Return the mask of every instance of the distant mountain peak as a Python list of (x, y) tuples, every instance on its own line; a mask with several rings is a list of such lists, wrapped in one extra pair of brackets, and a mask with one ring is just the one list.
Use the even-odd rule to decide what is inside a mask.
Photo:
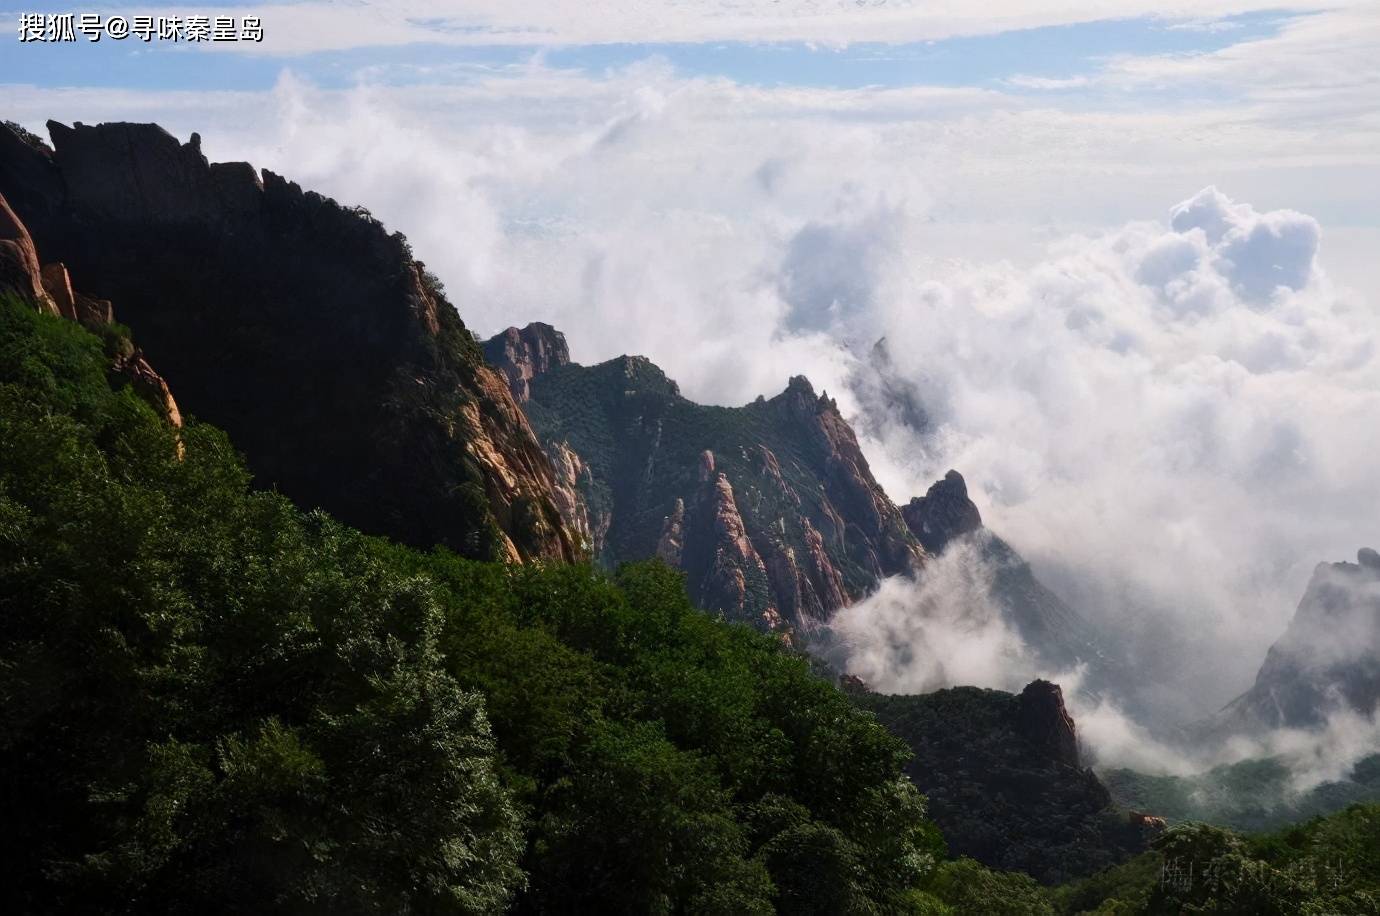
[(901, 511), (908, 525), (918, 540), (930, 553), (939, 554), (952, 540), (982, 528), (982, 522), (979, 510), (969, 498), (965, 480), (959, 472), (951, 469), (938, 481), (931, 486), (924, 497), (914, 497)]
[[(225, 429), (245, 457), (260, 486), (274, 486), (305, 508), (324, 508), (356, 527), (422, 546), (443, 543), (468, 556), (509, 559), (574, 559), (578, 553), (552, 495), (552, 468), (503, 379), (489, 367), (456, 311), (400, 233), (390, 232), (363, 207), (349, 207), (243, 162), (210, 163), (196, 134), (185, 144), (154, 123), (50, 124), (51, 152), (0, 126), (0, 190), (23, 221), (39, 251), (64, 265), (96, 302), (113, 300), (184, 409)], [(54, 272), (51, 284), (65, 302), (67, 287)]]
[(507, 376), (526, 383), (525, 411), (548, 448), (579, 457), (556, 464), (584, 469), (561, 482), (575, 497), (572, 527), (590, 532), (593, 550), (608, 565), (657, 555), (686, 571), (691, 596), (701, 607), (772, 630), (811, 629), (839, 608), (871, 591), (883, 577), (913, 570), (925, 555), (871, 472), (854, 433), (828, 393), (817, 393), (806, 376), (791, 377), (781, 394), (740, 407), (703, 406), (682, 397), (678, 385), (645, 356), (624, 356), (588, 367), (572, 363), (543, 368), (526, 356), (521, 333), (510, 331), (483, 344), (486, 353)]
[(1370, 548), (1359, 549), (1356, 562), (1320, 563), (1316, 568), (1288, 628), (1270, 649), (1251, 688), (1196, 730), (1225, 728), (1249, 732), (1282, 727), (1309, 728), (1321, 726), (1334, 710), (1345, 709), (1368, 717), (1380, 709), (1380, 554)]
[(503, 373), (516, 400), (522, 404), (530, 398), (530, 380), (551, 370), (570, 363), (569, 349), (564, 334), (544, 322), (532, 322), (521, 328), (511, 327), (482, 344), (486, 360)]

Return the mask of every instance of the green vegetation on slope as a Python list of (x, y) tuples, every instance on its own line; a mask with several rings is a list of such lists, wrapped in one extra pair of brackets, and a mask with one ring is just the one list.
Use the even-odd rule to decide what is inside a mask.
[(1157, 839), (1151, 852), (1055, 893), (1061, 911), (1070, 914), (1150, 914), (1213, 913), (1249, 916), (1312, 916), (1380, 914), (1380, 805), (1353, 805), (1345, 810), (1270, 834), (1243, 837), (1227, 829), (1195, 823), (1176, 826)]
[(917, 696), (858, 694), (854, 701), (873, 712), (892, 733), (906, 741), (916, 755), (906, 769), (929, 800), (931, 811), (953, 854), (971, 857), (991, 867), (1025, 872), (1051, 885), (1111, 866), (1144, 849), (1147, 837), (1112, 801), (1092, 771), (1054, 761), (1020, 734), (1015, 726), (1019, 698), (1001, 691), (960, 686)]
[[(523, 406), (535, 431), (546, 441), (567, 441), (595, 473), (592, 491), (584, 494), (593, 512), (608, 511), (613, 518), (599, 559), (606, 565), (655, 555), (658, 539), (677, 498), (689, 498), (699, 490), (700, 453), (712, 450), (716, 468), (734, 483), (737, 506), (750, 535), (760, 539), (767, 533), (789, 545), (804, 543), (801, 518), (823, 518), (835, 515), (825, 484), (832, 476), (827, 460), (807, 424), (791, 413), (789, 393), (737, 407), (699, 405), (682, 397), (676, 384), (644, 357), (623, 357), (593, 366), (564, 365), (533, 379), (531, 400)], [(876, 576), (865, 536), (859, 531), (832, 532), (823, 522), (816, 522), (829, 543), (839, 542), (832, 558), (849, 593), (860, 596), (876, 585)], [(761, 448), (768, 448), (779, 463), (781, 478), (791, 494), (767, 482)], [(751, 620), (770, 600), (765, 581), (749, 583)], [(896, 539), (908, 541), (912, 538), (897, 516)]]
[(1149, 775), (1126, 769), (1112, 769), (1099, 774), (1116, 800), (1122, 804), (1161, 816), (1172, 822), (1198, 821), (1246, 831), (1273, 830), (1361, 802), (1380, 802), (1380, 754), (1368, 756), (1357, 763), (1346, 779), (1325, 782), (1301, 792), (1294, 788), (1294, 774), (1285, 761), (1277, 758), (1256, 759), (1217, 767), (1207, 772), (1186, 777)]
[(613, 579), (584, 566), (508, 567), (397, 547), (250, 488), (248, 475), (223, 433), (203, 424), (172, 430), (127, 388), (112, 387), (101, 339), (8, 299), (0, 302), (0, 794), (4, 807), (4, 912), (442, 912), (809, 913), (945, 912), (924, 888), (941, 845), (917, 792), (902, 774), (906, 748), (773, 639), (696, 614), (676, 573), (657, 564), (627, 567)]

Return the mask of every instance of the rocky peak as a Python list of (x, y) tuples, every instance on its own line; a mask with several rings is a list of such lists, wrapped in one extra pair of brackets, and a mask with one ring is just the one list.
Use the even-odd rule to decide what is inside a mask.
[(921, 392), (914, 380), (898, 369), (886, 338), (881, 338), (874, 345), (865, 364), (858, 367), (848, 382), (854, 396), (867, 405), (866, 416), (874, 423), (884, 417), (886, 423), (898, 423), (917, 431), (928, 430), (930, 423)]
[(582, 492), (591, 505), (589, 516), (609, 519), (598, 557), (609, 566), (657, 555), (685, 570), (691, 597), (700, 605), (774, 628), (813, 632), (838, 609), (870, 592), (883, 577), (913, 571), (924, 559), (924, 552), (874, 477), (851, 429), (832, 397), (816, 391), (804, 376), (793, 377), (781, 393), (740, 407), (701, 406), (681, 397), (676, 383), (645, 358), (624, 356), (590, 367), (572, 364), (531, 381), (527, 412), (545, 441), (569, 443), (590, 473)]
[(1059, 763), (1076, 768), (1080, 765), (1075, 725), (1065, 706), (1060, 686), (1044, 680), (1036, 680), (1027, 685), (1017, 699), (1016, 730), (1049, 758)]
[(389, 232), (362, 208), (345, 207), (266, 170), (259, 174), (246, 163), (209, 163), (195, 134), (185, 145), (155, 124), (62, 125), (50, 122), (51, 156), (0, 127), (0, 188), (45, 256), (61, 262), (93, 300), (110, 299), (188, 409), (227, 431), (262, 486), (274, 486), (305, 507), (323, 507), (351, 525), (419, 545), (445, 543), (465, 555), (517, 559), (575, 557), (577, 538), (562, 522), (552, 494), (553, 470), (504, 379), (484, 363), (481, 351), (442, 292), (400, 234)]
[(925, 553), (908, 529), (899, 511), (873, 476), (852, 428), (826, 392), (816, 397), (810, 383), (801, 375), (790, 379), (786, 390), (767, 404), (784, 410), (801, 438), (809, 445), (816, 463), (820, 465), (829, 501), (869, 542), (868, 553), (861, 559), (876, 579), (913, 570), (924, 560)]
[(949, 470), (944, 478), (931, 486), (924, 497), (916, 497), (900, 510), (909, 528), (926, 550), (937, 555), (954, 539), (983, 527), (979, 511), (969, 498), (964, 479), (956, 470)]
[(1366, 717), (1380, 710), (1380, 556), (1371, 548), (1360, 549), (1357, 563), (1321, 563), (1316, 568), (1290, 624), (1279, 640), (1271, 647), (1251, 689), (1222, 710), (1228, 727), (1248, 731), (1283, 727), (1304, 728), (1320, 727), (1335, 710), (1345, 708)]
[(739, 509), (733, 485), (726, 474), (715, 471), (714, 453), (706, 449), (700, 455), (698, 492), (688, 506), (684, 500), (676, 498), (673, 513), (664, 520), (656, 552), (663, 560), (686, 570), (688, 590), (701, 608), (723, 614), (730, 619), (752, 622), (767, 630), (779, 630), (783, 622), (775, 603), (767, 594), (769, 586), (765, 563), (752, 542)]
[(706, 449), (700, 453), (698, 475), (699, 479), (702, 483), (707, 482), (714, 476), (715, 470), (715, 458), (712, 450)]
[(520, 403), (524, 403), (530, 398), (530, 381), (553, 369), (571, 363), (565, 335), (550, 325), (542, 322), (531, 322), (523, 328), (510, 327), (483, 344), (484, 354), (489, 363), (502, 372), (507, 379), (514, 398)]

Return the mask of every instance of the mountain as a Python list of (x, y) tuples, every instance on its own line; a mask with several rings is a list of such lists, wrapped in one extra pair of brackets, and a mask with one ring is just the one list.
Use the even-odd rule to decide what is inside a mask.
[(167, 383), (115, 323), (113, 307), (108, 300), (98, 300), (73, 289), (71, 279), (63, 265), (57, 262), (42, 264), (39, 253), (27, 228), (19, 219), (4, 196), (0, 194), (0, 294), (12, 294), (46, 314), (78, 323), (104, 337), (111, 376), (126, 384), (174, 428), (182, 427), (181, 413)]
[(1201, 773), (1183, 776), (1146, 774), (1123, 768), (1103, 770), (1098, 773), (1114, 799), (1122, 805), (1154, 811), (1171, 823), (1199, 822), (1253, 832), (1278, 829), (1340, 810), (1357, 803), (1380, 803), (1380, 753), (1371, 754), (1354, 763), (1349, 772), (1299, 791), (1295, 761), (1285, 757), (1268, 757), (1221, 765)]
[(1008, 625), (1013, 627), (1042, 668), (1062, 672), (1082, 667), (1084, 675), (1083, 689), (1096, 695), (1115, 683), (1120, 667), (1091, 624), (1038, 580), (1028, 563), (1008, 543), (985, 527), (978, 509), (969, 497), (965, 480), (957, 471), (949, 470), (944, 478), (932, 485), (923, 497), (916, 497), (900, 509), (903, 517), (919, 542), (931, 555), (940, 556), (953, 545), (969, 545), (986, 578), (988, 598)]
[(348, 208), (248, 163), (208, 163), (196, 134), (184, 145), (156, 125), (120, 123), (69, 127), (49, 121), (52, 149), (0, 126), (0, 189), (46, 259), (61, 263), (93, 300), (113, 300), (184, 409), (225, 429), (246, 456), (258, 486), (275, 487), (305, 508), (323, 507), (349, 524), (420, 546), (444, 543), (467, 557), (575, 559), (579, 551), (556, 506), (552, 468), (504, 381), (490, 367), (437, 282), (413, 256), (406, 241), (359, 209)]
[(133, 351), (126, 330), (110, 322), (87, 327), (62, 315), (64, 290), (43, 281), (39, 250), (5, 204), (0, 211), (0, 627), (0, 861), (0, 912), (16, 914), (275, 913), (307, 914), (826, 913), (941, 912), (926, 895), (942, 844), (903, 768), (906, 748), (775, 639), (694, 611), (676, 573), (657, 563), (625, 566), (614, 578), (583, 564), (481, 562), (374, 538), (250, 484), (250, 475), (224, 432), (193, 418), (177, 425), (117, 368)]
[(1075, 724), (1066, 710), (1060, 686), (1037, 679), (1019, 694), (962, 686), (922, 695), (879, 695), (857, 690), (854, 701), (874, 713), (889, 731), (906, 741), (915, 755), (906, 772), (930, 801), (930, 811), (955, 856), (970, 856), (989, 867), (1024, 871), (1044, 883), (1056, 883), (1092, 873), (1140, 852), (1164, 824), (1159, 819), (1118, 808), (1094, 772), (1082, 766)]
[(883, 577), (910, 572), (924, 561), (926, 555), (874, 477), (852, 431), (827, 394), (817, 393), (805, 377), (793, 377), (782, 394), (740, 407), (703, 406), (684, 399), (675, 383), (645, 357), (626, 356), (588, 367), (571, 363), (564, 337), (547, 324), (507, 330), (483, 345), (488, 358), (508, 379), (557, 469), (558, 488), (574, 495), (565, 508), (568, 524), (583, 535), (595, 556), (607, 565), (658, 556), (685, 571), (692, 598), (699, 606), (773, 631), (808, 631), (839, 608), (867, 594)]
[(1331, 714), (1342, 709), (1369, 718), (1380, 708), (1380, 553), (1365, 547), (1358, 552), (1357, 563), (1321, 563), (1315, 569), (1290, 625), (1268, 652), (1252, 686), (1196, 731), (1219, 734), (1223, 731), (1255, 733), (1278, 728), (1316, 728), (1323, 725)]

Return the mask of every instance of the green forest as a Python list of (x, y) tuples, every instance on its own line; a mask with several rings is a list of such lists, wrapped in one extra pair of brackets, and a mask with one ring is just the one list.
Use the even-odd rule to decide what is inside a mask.
[[(968, 859), (952, 860), (905, 768), (907, 747), (779, 641), (693, 610), (679, 574), (657, 563), (627, 565), (611, 576), (586, 565), (509, 566), (399, 547), (257, 489), (227, 436), (194, 420), (176, 430), (109, 371), (111, 356), (131, 343), (118, 325), (98, 336), (10, 298), (0, 302), (0, 778), (5, 815), (0, 909), (7, 913), (888, 913), (1380, 913), (1380, 808), (1361, 806), (1262, 838), (1191, 824), (1162, 835), (1156, 850), (1079, 884), (1048, 890), (1023, 874), (993, 872)], [(1196, 879), (1182, 881), (1178, 861), (1197, 863)]]

